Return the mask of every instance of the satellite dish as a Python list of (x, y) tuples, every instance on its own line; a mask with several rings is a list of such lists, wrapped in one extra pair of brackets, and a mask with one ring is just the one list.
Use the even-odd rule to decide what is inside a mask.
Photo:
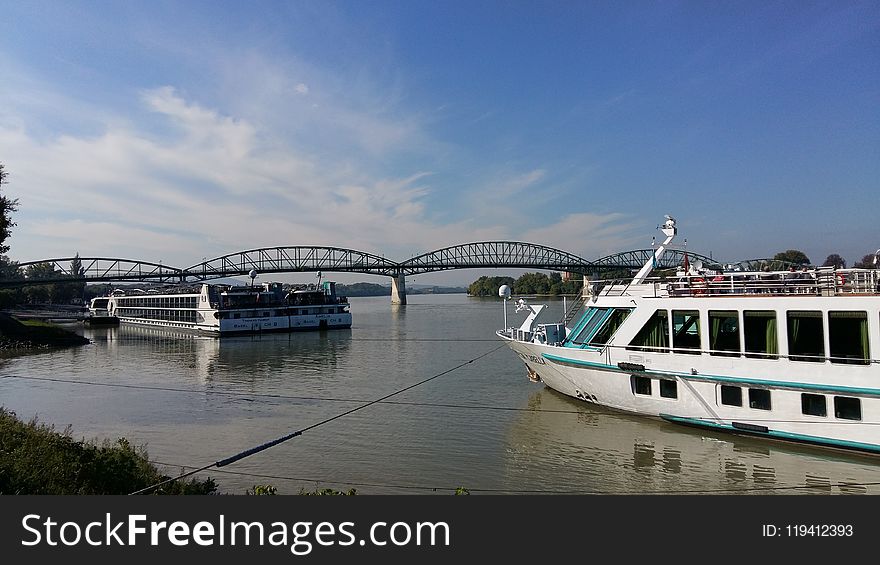
[(510, 298), (511, 294), (511, 290), (509, 286), (507, 285), (501, 285), (503, 286), (499, 287), (498, 293), (500, 298), (506, 299)]

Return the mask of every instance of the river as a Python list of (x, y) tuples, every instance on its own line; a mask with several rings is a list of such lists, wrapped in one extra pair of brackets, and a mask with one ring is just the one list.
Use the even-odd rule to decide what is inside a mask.
[[(388, 399), (308, 430), (300, 436), (221, 469), (208, 470), (224, 493), (242, 494), (255, 484), (273, 484), (281, 495), (319, 488), (356, 489), (359, 494), (449, 493), (461, 486), (473, 493), (712, 493), (727, 494), (880, 493), (880, 459), (691, 429), (656, 420), (604, 410), (561, 395), (527, 379), (524, 364), (493, 335), (504, 323), (501, 301), (456, 295), (411, 295), (407, 306), (391, 306), (388, 297), (351, 298), (352, 330), (219, 338), (136, 328), (76, 328), (93, 342), (83, 347), (0, 359), (0, 404), (26, 420), (35, 416), (60, 430), (71, 425), (74, 437), (103, 440), (124, 437), (146, 449), (168, 474), (202, 466), (323, 421), (431, 377), (438, 377)], [(562, 302), (550, 299), (547, 320), (561, 317)], [(519, 319), (510, 306), (511, 321)]]

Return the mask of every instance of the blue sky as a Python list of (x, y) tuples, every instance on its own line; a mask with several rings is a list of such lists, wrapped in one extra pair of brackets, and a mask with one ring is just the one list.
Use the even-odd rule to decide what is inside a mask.
[[(665, 213), (675, 216), (689, 249), (727, 260), (764, 257), (789, 248), (802, 249), (815, 263), (836, 252), (852, 263), (880, 246), (880, 9), (878, 2), (385, 2), (0, 2), (0, 160), (10, 174), (6, 193), (20, 200), (9, 256), (21, 261), (73, 255), (128, 257), (184, 267), (218, 255), (265, 246), (309, 244), (349, 247), (400, 259), (448, 245), (492, 239), (511, 239), (553, 246), (590, 258), (648, 246)], [(488, 271), (420, 276), (422, 282), (467, 282)]]

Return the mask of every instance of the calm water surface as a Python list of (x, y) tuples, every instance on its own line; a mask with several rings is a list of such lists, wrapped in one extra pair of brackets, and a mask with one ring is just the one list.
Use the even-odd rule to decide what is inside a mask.
[[(528, 381), (523, 364), (507, 347), (391, 399), (316, 428), (285, 443), (209, 474), (217, 479), (222, 492), (241, 493), (255, 484), (274, 484), (283, 495), (317, 487), (356, 488), (361, 494), (447, 493), (459, 486), (479, 492), (666, 493), (688, 492), (801, 493), (880, 493), (880, 468), (880, 459), (705, 432), (595, 408)], [(169, 475), (186, 466), (199, 467), (316, 423), (450, 369), (499, 347), (493, 331), (504, 324), (500, 301), (455, 295), (414, 295), (406, 307), (391, 307), (388, 297), (350, 299), (354, 322), (351, 330), (216, 339), (138, 328), (80, 329), (94, 343), (81, 348), (0, 360), (0, 404), (27, 419), (35, 416), (62, 429), (70, 424), (76, 437), (111, 439), (122, 436), (147, 447), (151, 459), (164, 464)], [(562, 302), (549, 302), (548, 321), (561, 317)], [(787, 488), (809, 485), (809, 490)]]

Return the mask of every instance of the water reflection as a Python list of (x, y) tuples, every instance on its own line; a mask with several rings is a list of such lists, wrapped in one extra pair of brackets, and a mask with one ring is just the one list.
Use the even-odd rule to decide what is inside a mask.
[[(506, 465), (507, 484), (520, 484), (523, 476), (540, 476), (545, 479), (539, 490), (559, 492), (638, 493), (771, 493), (860, 494), (880, 492), (877, 486), (864, 486), (880, 480), (876, 457), (852, 455), (726, 434), (710, 434), (658, 420), (623, 414), (571, 399), (547, 388), (531, 393), (527, 404), (530, 409), (540, 409), (546, 412), (524, 412), (511, 427), (507, 440), (509, 455)], [(568, 472), (563, 475), (552, 470), (563, 462)], [(791, 489), (797, 486), (809, 486), (809, 489)]]
[(270, 385), (274, 378), (292, 370), (301, 375), (331, 372), (336, 370), (340, 358), (349, 354), (351, 340), (350, 330), (336, 330), (321, 332), (274, 333), (223, 338), (203, 336), (190, 332), (132, 326), (121, 326), (114, 328), (85, 329), (84, 335), (93, 341), (94, 345), (103, 349), (104, 354), (111, 356), (125, 355), (127, 363), (155, 365), (160, 362), (166, 370), (197, 377), (198, 382), (204, 385), (216, 382), (237, 382)]

